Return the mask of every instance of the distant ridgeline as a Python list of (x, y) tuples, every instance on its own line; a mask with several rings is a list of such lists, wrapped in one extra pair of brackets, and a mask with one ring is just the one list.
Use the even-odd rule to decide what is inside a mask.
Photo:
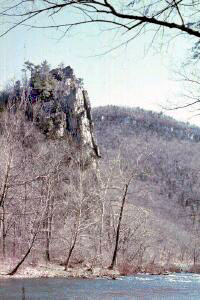
[[(61, 65), (57, 68), (51, 70), (47, 62), (45, 61), (40, 65), (35, 65), (29, 62), (26, 62), (24, 71), (25, 75), (22, 82), (17, 81), (13, 89), (1, 92), (1, 102), (7, 103), (12, 102), (17, 103), (19, 107), (25, 107), (25, 112), (28, 119), (34, 121), (35, 123), (48, 137), (61, 138), (67, 133), (71, 135), (76, 142), (85, 149), (87, 149), (89, 155), (95, 158), (100, 156), (98, 148), (94, 137), (93, 126), (93, 122), (91, 116), (91, 108), (89, 98), (87, 92), (83, 87), (82, 79), (76, 78), (73, 69), (69, 66), (65, 67)], [(28, 72), (30, 76), (27, 75)]]
[(119, 126), (126, 131), (126, 134), (132, 133), (139, 134), (147, 132), (161, 136), (168, 140), (175, 138), (182, 140), (188, 140), (196, 142), (200, 142), (200, 128), (188, 124), (183, 122), (179, 122), (170, 117), (166, 116), (163, 114), (145, 110), (138, 108), (119, 107), (110, 105), (109, 106), (94, 108), (92, 113), (95, 126), (99, 129), (103, 130), (103, 127), (110, 125), (115, 126)]

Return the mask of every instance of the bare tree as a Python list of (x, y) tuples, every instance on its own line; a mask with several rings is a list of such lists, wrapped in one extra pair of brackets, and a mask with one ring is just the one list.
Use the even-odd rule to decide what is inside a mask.
[[(175, 33), (184, 33), (199, 38), (200, 36), (200, 32), (198, 26), (199, 21), (198, 14), (200, 4), (199, 1), (185, 0), (176, 0), (170, 1), (158, 0), (160, 1), (149, 0), (144, 2), (138, 1), (122, 1), (122, 2), (107, 0), (85, 0), (49, 1), (43, 0), (30, 2), (29, 0), (19, 1), (21, 0), (17, 0), (13, 1), (7, 1), (6, 4), (2, 4), (0, 15), (4, 18), (14, 18), (13, 25), (9, 25), (7, 29), (1, 33), (1, 36), (5, 35), (11, 30), (20, 25), (29, 26), (33, 28), (65, 28), (65, 33), (74, 26), (84, 24), (93, 23), (102, 23), (113, 26), (114, 24), (116, 30), (120, 29), (125, 33), (133, 32), (129, 39), (131, 40), (149, 28), (157, 31), (165, 29), (172, 29), (176, 30)], [(41, 25), (37, 26), (29, 22), (33, 19), (44, 14), (48, 14), (49, 17), (54, 18), (56, 24)], [(73, 15), (72, 22), (59, 23), (59, 14)], [(78, 18), (74, 16), (78, 12)]]
[(23, 264), (31, 252), (32, 249), (35, 244), (38, 235), (40, 231), (40, 227), (41, 227), (44, 216), (46, 209), (46, 207), (43, 208), (42, 204), (41, 206), (37, 207), (37, 209), (33, 214), (33, 220), (31, 226), (31, 232), (32, 232), (29, 243), (27, 251), (25, 253), (17, 264), (8, 274), (9, 275), (14, 275), (22, 264)]
[[(35, 1), (25, 0), (10, 0), (0, 5), (0, 18), (4, 24), (4, 28), (0, 33), (0, 37), (7, 34), (12, 30), (19, 26), (24, 26), (28, 28), (43, 28), (59, 30), (62, 37), (75, 27), (83, 25), (90, 25), (99, 24), (101, 29), (111, 31), (118, 34), (119, 38), (119, 42), (112, 47), (108, 51), (115, 49), (134, 40), (139, 36), (143, 35), (147, 32), (151, 32), (150, 47), (160, 36), (162, 40), (164, 34), (171, 33), (170, 37), (177, 38), (180, 34), (184, 34), (189, 38), (193, 38), (194, 47), (193, 48), (193, 57), (199, 59), (199, 39), (200, 35), (199, 24), (199, 14), (200, 5), (199, 1), (187, 0), (173, 0), (169, 1), (163, 0), (156, 1), (156, 0), (137, 1), (125, 0), (120, 2), (115, 0), (66, 0), (68, 1), (57, 0), (50, 1), (44, 0)], [(187, 108), (192, 105), (199, 104), (198, 95), (192, 96), (187, 104), (176, 105), (175, 108)], [(60, 22), (61, 17), (66, 16), (66, 21)], [(35, 25), (34, 19), (39, 20), (39, 25)], [(190, 83), (192, 86), (192, 79)], [(70, 18), (70, 22), (67, 21)], [(121, 33), (120, 37), (118, 33)]]

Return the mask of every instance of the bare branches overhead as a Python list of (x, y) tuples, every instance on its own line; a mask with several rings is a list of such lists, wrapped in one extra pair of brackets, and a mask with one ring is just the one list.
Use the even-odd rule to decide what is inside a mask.
[[(35, 28), (53, 28), (66, 27), (66, 29), (70, 29), (75, 26), (91, 23), (103, 23), (115, 25), (122, 30), (126, 32), (133, 32), (134, 36), (144, 25), (150, 27), (150, 29), (159, 29), (160, 26), (164, 29), (172, 29), (177, 32), (188, 34), (194, 37), (200, 38), (199, 20), (200, 2), (191, 0), (154, 0), (136, 1), (124, 0), (123, 1), (111, 0), (27, 0), (4, 1), (0, 6), (0, 18), (4, 24), (7, 24), (1, 32), (0, 36), (3, 36), (13, 29), (21, 25), (25, 25)], [(63, 22), (58, 22), (58, 17), (53, 25), (48, 22), (44, 25), (44, 15), (48, 15), (49, 18), (57, 17), (61, 12)], [(41, 20), (38, 25), (32, 23), (36, 17), (40, 16)]]

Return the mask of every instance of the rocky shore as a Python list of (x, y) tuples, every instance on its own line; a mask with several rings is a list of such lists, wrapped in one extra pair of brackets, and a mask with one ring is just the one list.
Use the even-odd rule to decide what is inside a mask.
[(102, 278), (115, 279), (120, 276), (120, 272), (117, 270), (110, 270), (106, 268), (96, 267), (76, 267), (70, 268), (69, 267), (67, 271), (65, 271), (63, 266), (61, 266), (53, 264), (41, 264), (36, 267), (32, 266), (29, 266), (21, 268), (15, 275), (11, 276), (7, 275), (9, 271), (9, 268), (5, 266), (4, 267), (0, 269), (0, 279), (19, 278), (54, 278), (58, 277), (67, 278), (87, 278), (85, 279)]
[(191, 267), (183, 269), (175, 265), (166, 267), (155, 265), (148, 265), (142, 268), (135, 268), (129, 269), (124, 267), (120, 267), (117, 269), (111, 270), (107, 268), (100, 267), (84, 266), (77, 266), (69, 267), (67, 271), (65, 271), (63, 266), (53, 263), (44, 264), (40, 264), (36, 266), (32, 265), (26, 266), (21, 267), (16, 274), (11, 276), (7, 275), (10, 270), (10, 265), (1, 263), (0, 270), (0, 279), (19, 278), (77, 278), (90, 279), (99, 278), (116, 279), (121, 276), (126, 276), (138, 274), (161, 275), (168, 275), (173, 273), (188, 272), (198, 273), (196, 269), (194, 271)]

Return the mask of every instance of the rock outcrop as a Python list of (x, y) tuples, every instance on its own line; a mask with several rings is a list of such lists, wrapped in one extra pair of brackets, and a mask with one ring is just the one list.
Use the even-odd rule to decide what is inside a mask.
[[(48, 77), (46, 74), (46, 80), (48, 80), (48, 96), (46, 97), (42, 94), (41, 90), (36, 89), (33, 83), (30, 92), (30, 102), (29, 114), (35, 119), (37, 124), (48, 137), (54, 137), (61, 138), (65, 136), (65, 134), (70, 134), (75, 142), (83, 149), (87, 156), (94, 159), (100, 157), (99, 150), (94, 135), (93, 123), (91, 115), (91, 107), (87, 91), (83, 87), (82, 80), (75, 77), (73, 69), (69, 66), (64, 68), (57, 68), (48, 72)], [(46, 84), (43, 79), (43, 84), (47, 90)]]

